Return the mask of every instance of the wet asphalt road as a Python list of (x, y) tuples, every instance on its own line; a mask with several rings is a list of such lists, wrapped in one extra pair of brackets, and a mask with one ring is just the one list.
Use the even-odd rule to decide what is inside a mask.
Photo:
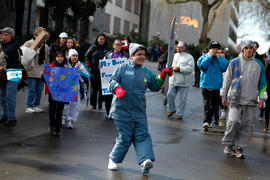
[[(201, 131), (202, 119), (203, 119), (202, 110), (202, 99), (200, 89), (191, 87), (189, 92), (188, 101), (185, 114), (183, 120), (178, 120), (173, 116), (167, 119), (166, 112), (166, 107), (162, 106), (163, 97), (161, 93), (149, 92), (146, 93), (147, 101), (147, 109), (149, 130), (152, 137), (154, 150), (156, 158), (153, 168), (148, 176), (142, 176), (140, 172), (140, 168), (137, 163), (136, 154), (132, 145), (123, 163), (119, 165), (119, 170), (114, 172), (108, 171), (107, 168), (108, 156), (114, 144), (117, 132), (112, 121), (106, 119), (104, 106), (102, 111), (89, 111), (90, 107), (86, 107), (83, 101), (80, 108), (80, 115), (73, 130), (66, 129), (62, 129), (60, 138), (52, 137), (48, 136), (47, 131), (49, 125), (47, 97), (43, 97), (42, 101), (42, 105), (45, 109), (45, 113), (37, 114), (25, 114), (25, 92), (18, 93), (17, 112), (18, 125), (13, 128), (8, 128), (0, 126), (0, 180), (104, 180), (108, 179), (115, 180), (251, 180), (270, 180), (270, 135), (263, 133), (263, 123), (256, 119), (255, 126), (249, 146), (245, 152), (246, 160), (241, 160), (231, 157), (224, 156), (223, 151), (223, 146), (220, 142), (225, 129), (214, 126), (208, 133)], [(146, 62), (146, 66), (156, 72), (157, 63), (152, 63)], [(193, 76), (190, 76), (190, 84), (193, 84)]]

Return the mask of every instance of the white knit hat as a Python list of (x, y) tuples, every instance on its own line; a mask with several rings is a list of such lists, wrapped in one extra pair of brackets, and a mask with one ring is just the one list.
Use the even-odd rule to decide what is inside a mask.
[(143, 45), (135, 43), (130, 43), (129, 48), (129, 54), (130, 56), (134, 55), (134, 54), (137, 50), (138, 49), (141, 47), (145, 47)]
[(185, 47), (185, 45), (183, 41), (179, 41), (177, 45), (177, 47)]
[(59, 37), (62, 38), (68, 38), (68, 34), (65, 32), (63, 32), (59, 34)]
[(78, 55), (78, 52), (74, 49), (70, 49), (68, 54), (68, 58), (69, 60), (71, 56), (75, 54)]

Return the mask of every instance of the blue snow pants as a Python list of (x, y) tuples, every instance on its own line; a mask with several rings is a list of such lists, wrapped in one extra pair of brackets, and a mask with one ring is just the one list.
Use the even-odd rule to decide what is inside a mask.
[(144, 160), (149, 159), (153, 161), (155, 160), (154, 154), (152, 146), (152, 142), (150, 134), (148, 133), (148, 129), (147, 120), (141, 119), (140, 120), (128, 121), (114, 120), (114, 122), (119, 133), (119, 135), (116, 141), (115, 145), (110, 154), (110, 157), (113, 162), (117, 163), (121, 163), (123, 160), (132, 142), (134, 146), (136, 153), (139, 166)]

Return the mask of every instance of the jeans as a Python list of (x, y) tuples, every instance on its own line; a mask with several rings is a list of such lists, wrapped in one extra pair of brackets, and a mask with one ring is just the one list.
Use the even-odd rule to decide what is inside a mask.
[(3, 117), (7, 117), (9, 121), (10, 120), (16, 120), (15, 113), (16, 108), (16, 104), (17, 90), (19, 82), (7, 81), (7, 83), (3, 85), (0, 86), (0, 93), (1, 111), (1, 115), (0, 113), (1, 118)]
[(40, 105), (41, 95), (43, 88), (44, 83), (43, 82), (40, 78), (36, 78), (30, 77), (26, 80), (28, 81), (27, 94), (27, 107), (30, 108), (28, 107), (32, 108)]

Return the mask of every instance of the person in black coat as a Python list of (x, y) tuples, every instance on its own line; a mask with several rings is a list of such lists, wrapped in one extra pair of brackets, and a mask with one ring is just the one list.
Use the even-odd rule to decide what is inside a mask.
[[(94, 43), (87, 51), (85, 55), (85, 59), (87, 63), (89, 66), (91, 74), (91, 81), (92, 91), (90, 99), (90, 104), (92, 105), (92, 109), (96, 109), (97, 103), (98, 100), (98, 109), (102, 109), (102, 96), (101, 85), (100, 70), (99, 61), (103, 59), (107, 52), (110, 50), (108, 46), (107, 39), (105, 35), (106, 34), (99, 34), (96, 38), (95, 42)], [(98, 98), (97, 96), (98, 94)]]

